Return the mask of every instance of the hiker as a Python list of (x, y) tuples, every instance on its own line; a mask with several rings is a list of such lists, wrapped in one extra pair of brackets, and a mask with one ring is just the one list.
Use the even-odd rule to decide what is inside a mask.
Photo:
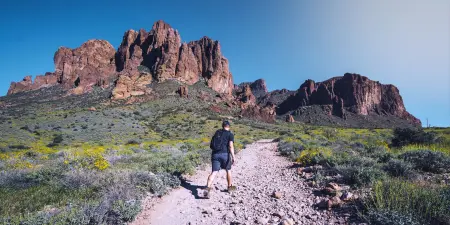
[(228, 192), (232, 191), (236, 189), (232, 184), (231, 171), (231, 167), (235, 160), (234, 146), (233, 144), (234, 140), (234, 136), (230, 130), (230, 123), (227, 121), (223, 121), (222, 125), (222, 129), (217, 130), (211, 140), (210, 147), (212, 150), (211, 163), (212, 161), (212, 171), (208, 178), (207, 183), (207, 187), (205, 193), (205, 197), (208, 198), (210, 197), (211, 187), (214, 180), (216, 176), (220, 169), (225, 169), (227, 175), (228, 189), (227, 187)]

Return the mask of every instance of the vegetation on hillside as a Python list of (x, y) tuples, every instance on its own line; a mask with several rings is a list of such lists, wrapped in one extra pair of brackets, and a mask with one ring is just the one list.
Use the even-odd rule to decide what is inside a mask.
[(450, 224), (450, 218), (448, 214), (450, 206), (450, 129), (403, 129), (387, 130), (347, 129), (319, 127), (304, 127), (303, 131), (285, 133), (281, 139), (279, 147), (280, 152), (303, 166), (321, 165), (323, 169), (314, 171), (314, 175), (311, 179), (315, 185), (322, 186), (331, 181), (351, 186), (354, 191), (360, 194), (361, 198), (357, 200), (365, 207), (360, 208), (360, 218), (372, 224)]
[[(279, 138), (279, 152), (304, 166), (321, 165), (310, 179), (317, 187), (333, 180), (350, 186), (361, 196), (362, 205), (361, 218), (373, 224), (448, 224), (449, 199), (450, 147), (450, 129), (428, 129), (424, 130), (352, 129), (308, 126), (300, 123), (284, 123), (268, 124), (240, 118), (229, 118), (228, 106), (218, 104), (214, 113), (210, 108), (212, 104), (191, 98), (180, 98), (174, 95), (179, 85), (169, 82), (152, 86), (155, 91), (165, 97), (138, 104), (126, 105), (120, 104), (114, 105), (104, 104), (100, 101), (108, 97), (108, 90), (97, 90), (88, 96), (67, 97), (64, 101), (52, 100), (55, 93), (64, 94), (51, 89), (38, 90), (39, 99), (31, 99), (19, 94), (13, 102), (21, 105), (0, 111), (0, 220), (0, 224), (122, 224), (133, 220), (141, 208), (141, 201), (149, 193), (155, 197), (164, 195), (171, 189), (180, 185), (179, 175), (193, 173), (198, 166), (210, 160), (209, 140), (224, 119), (231, 119), (238, 152), (244, 149), (245, 145), (262, 138)], [(201, 84), (190, 86), (190, 96), (200, 93), (215, 96), (212, 90)]]

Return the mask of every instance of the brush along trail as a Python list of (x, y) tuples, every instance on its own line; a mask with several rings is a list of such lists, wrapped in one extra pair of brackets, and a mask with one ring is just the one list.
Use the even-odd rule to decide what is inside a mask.
[(332, 211), (318, 209), (313, 206), (321, 199), (313, 194), (313, 189), (307, 185), (306, 181), (297, 174), (297, 170), (289, 160), (277, 152), (277, 143), (270, 140), (261, 140), (249, 145), (236, 155), (237, 159), (232, 169), (233, 177), (233, 185), (237, 186), (237, 190), (230, 193), (226, 192), (227, 186), (225, 170), (220, 171), (214, 182), (210, 199), (204, 199), (203, 196), (207, 178), (211, 170), (209, 166), (197, 171), (195, 175), (186, 177), (181, 187), (172, 191), (167, 195), (156, 201), (152, 198), (148, 198), (144, 201), (143, 210), (132, 224), (137, 225), (149, 224), (154, 225), (218, 224), (342, 224), (347, 224), (348, 218), (343, 216), (339, 216)]

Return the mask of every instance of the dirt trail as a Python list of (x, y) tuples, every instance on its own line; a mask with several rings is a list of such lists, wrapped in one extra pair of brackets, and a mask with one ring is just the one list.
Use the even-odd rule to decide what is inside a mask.
[[(234, 180), (237, 190), (232, 193), (225, 192), (227, 184), (224, 171), (220, 171), (214, 183), (215, 187), (209, 200), (202, 198), (207, 177), (210, 171), (209, 167), (199, 171), (193, 176), (187, 177), (187, 181), (180, 188), (175, 190), (155, 203), (148, 200), (144, 203), (144, 209), (138, 217), (132, 224), (137, 225), (149, 224), (156, 225), (215, 224), (329, 224), (346, 224), (345, 218), (339, 218), (331, 211), (316, 210), (313, 206), (319, 198), (314, 196), (313, 191), (296, 173), (296, 169), (292, 167), (292, 163), (276, 153), (277, 143), (270, 140), (261, 140), (250, 145), (238, 154), (236, 163), (232, 169)], [(278, 199), (272, 196), (275, 191), (281, 193), (282, 197)]]

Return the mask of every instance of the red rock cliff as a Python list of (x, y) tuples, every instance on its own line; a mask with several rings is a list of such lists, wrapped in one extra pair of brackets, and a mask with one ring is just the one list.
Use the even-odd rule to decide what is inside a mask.
[(416, 124), (421, 124), (420, 120), (416, 118), (406, 111), (398, 89), (392, 85), (383, 85), (376, 81), (373, 81), (362, 75), (346, 73), (343, 77), (335, 77), (325, 81), (316, 83), (312, 80), (308, 80), (303, 83), (294, 95), (291, 96), (279, 105), (277, 112), (279, 114), (285, 114), (302, 106), (315, 105), (332, 105), (332, 113), (337, 116), (345, 118), (346, 111), (357, 114), (362, 115), (376, 114), (381, 115), (392, 115), (406, 120)]
[(29, 76), (18, 82), (12, 82), (8, 94), (12, 94), (20, 92), (33, 90), (54, 85), (61, 85), (72, 93), (77, 94), (88, 92), (95, 86), (107, 87), (121, 76), (138, 76), (141, 69), (148, 70), (158, 82), (170, 79), (175, 79), (188, 84), (193, 84), (203, 78), (209, 87), (222, 94), (231, 95), (233, 88), (233, 80), (229, 68), (228, 60), (222, 55), (220, 43), (205, 36), (197, 41), (182, 44), (179, 32), (163, 21), (157, 21), (149, 32), (142, 29), (138, 31), (130, 30), (125, 33), (121, 44), (116, 52), (109, 42), (102, 40), (92, 40), (88, 41), (78, 48), (74, 49), (60, 47), (54, 56), (55, 72), (36, 77), (34, 83)]

